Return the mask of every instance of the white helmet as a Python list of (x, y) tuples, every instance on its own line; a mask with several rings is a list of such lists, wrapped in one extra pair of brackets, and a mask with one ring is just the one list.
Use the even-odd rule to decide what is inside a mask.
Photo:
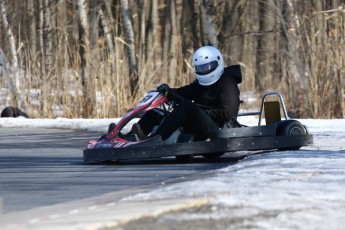
[(204, 46), (200, 48), (194, 53), (193, 60), (193, 64), (196, 76), (197, 79), (200, 85), (207, 86), (212, 84), (216, 82), (220, 78), (224, 71), (224, 63), (222, 55), (219, 50), (211, 46)]

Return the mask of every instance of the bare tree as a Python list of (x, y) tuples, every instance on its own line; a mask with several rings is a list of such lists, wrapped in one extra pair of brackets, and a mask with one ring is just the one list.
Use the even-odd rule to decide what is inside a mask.
[(145, 63), (147, 59), (147, 54), (146, 49), (147, 51), (146, 34), (146, 11), (145, 9), (147, 5), (147, 2), (144, 0), (138, 0), (138, 4), (140, 9), (140, 22), (139, 28), (140, 38), (139, 42), (140, 46), (139, 51), (139, 59), (138, 64), (139, 62), (141, 66), (145, 65)]
[(82, 79), (82, 83), (84, 86), (88, 84), (88, 68), (89, 48), (90, 44), (89, 39), (89, 25), (87, 13), (87, 0), (78, 0), (78, 13), (80, 25), (79, 29), (80, 43), (81, 41), (80, 48), (80, 52), (82, 68), (82, 76), (81, 74)]
[(203, 0), (202, 8), (202, 15), (204, 27), (204, 31), (206, 35), (205, 38), (206, 38), (205, 43), (213, 46), (218, 47), (219, 43), (217, 35), (217, 30), (216, 23), (217, 15), (216, 6), (218, 2), (217, 0)]
[[(159, 33), (160, 28), (159, 25), (158, 4), (158, 0), (154, 0), (150, 1), (151, 6), (150, 9), (150, 20), (148, 20), (149, 25), (148, 26), (149, 29), (146, 33), (147, 39), (147, 43), (146, 48), (147, 46), (146, 57), (155, 52), (156, 48), (160, 46), (161, 42), (160, 37), (161, 33)], [(157, 55), (153, 55), (153, 59), (152, 60), (154, 65), (157, 65), (155, 64), (160, 62), (157, 60), (159, 56)]]
[(177, 25), (176, 6), (176, 2), (175, 0), (171, 0), (170, 3), (170, 16), (171, 32), (170, 36), (169, 53), (170, 58), (168, 72), (168, 84), (172, 86), (175, 86), (177, 72), (176, 70), (178, 55), (179, 55), (178, 50), (178, 36)]
[(284, 38), (286, 39), (286, 52), (288, 56), (287, 60), (287, 69), (288, 73), (286, 81), (289, 85), (288, 89), (289, 91), (290, 98), (293, 104), (297, 104), (296, 86), (295, 82), (291, 81), (293, 79), (298, 79), (300, 84), (303, 86), (305, 95), (305, 102), (308, 116), (313, 117), (313, 109), (311, 95), (308, 93), (310, 85), (306, 76), (310, 74), (305, 74), (310, 71), (307, 66), (302, 63), (304, 63), (303, 56), (303, 43), (301, 43), (299, 34), (298, 34), (301, 28), (300, 18), (296, 10), (302, 6), (297, 3), (289, 0), (282, 5), (277, 5), (278, 9), (282, 9), (282, 13), (283, 12), (280, 16)]
[(7, 20), (6, 9), (5, 1), (4, 0), (0, 0), (1, 13), (4, 27), (8, 40), (7, 40), (9, 45), (11, 57), (12, 59), (12, 66), (15, 70), (18, 66), (18, 59), (16, 51), (15, 40), (11, 29)]
[(191, 21), (193, 22), (191, 26), (192, 31), (193, 35), (193, 40), (194, 40), (193, 44), (194, 50), (199, 49), (197, 48), (201, 47), (202, 42), (201, 25), (201, 17), (200, 6), (201, 8), (200, 1), (198, 0), (194, 0), (192, 4), (192, 19)]
[(258, 92), (263, 92), (267, 87), (265, 84), (272, 81), (272, 74), (273, 64), (274, 58), (273, 58), (275, 47), (276, 42), (275, 41), (274, 26), (275, 28), (275, 12), (276, 8), (271, 0), (267, 1), (259, 1), (258, 7), (259, 13), (258, 11), (259, 21), (259, 28), (257, 36), (257, 52), (256, 57), (257, 55), (256, 70), (257, 68), (256, 76), (257, 74), (256, 81), (256, 88)]
[(97, 11), (100, 17), (100, 20), (104, 34), (104, 35), (106, 42), (110, 55), (114, 55), (114, 47), (113, 43), (111, 30), (110, 30), (108, 21), (109, 21), (106, 17), (104, 13), (104, 12), (100, 6), (98, 10), (99, 11)]
[(43, 31), (44, 53), (45, 65), (46, 73), (48, 73), (52, 71), (53, 57), (53, 43), (52, 26), (51, 22), (52, 18), (51, 14), (52, 14), (50, 1), (48, 0), (44, 0), (43, 5), (43, 19), (44, 17), (43, 24)]
[(29, 20), (29, 31), (30, 43), (28, 44), (30, 48), (31, 57), (35, 58), (37, 50), (37, 32), (36, 25), (35, 10), (36, 12), (35, 5), (35, 0), (28, 0), (27, 3), (27, 9)]
[(51, 7), (49, 0), (43, 0), (39, 2), (41, 2), (40, 15), (40, 21), (41, 29), (40, 27), (41, 55), (41, 60), (42, 68), (44, 75), (40, 76), (42, 77), (41, 98), (42, 96), (42, 113), (46, 116), (49, 114), (51, 109), (50, 104), (51, 97), (50, 80), (53, 74), (53, 40), (51, 20), (52, 20), (50, 7)]
[(135, 96), (139, 86), (138, 85), (138, 80), (139, 82), (138, 75), (137, 66), (136, 55), (135, 42), (133, 26), (131, 18), (131, 14), (129, 9), (128, 0), (122, 0), (120, 1), (121, 7), (121, 12), (126, 40), (127, 46), (126, 44), (127, 51), (128, 49), (129, 69), (130, 87), (132, 96)]
[(112, 18), (106, 13), (108, 12), (103, 11), (102, 7), (100, 6), (97, 11), (98, 15), (99, 15), (106, 44), (109, 55), (109, 60), (111, 63), (111, 75), (109, 76), (110, 80), (110, 82), (113, 81), (113, 82), (112, 86), (114, 83), (112, 75), (115, 74), (116, 70), (115, 51), (114, 43), (113, 40), (113, 36), (114, 36), (111, 30), (110, 23), (111, 22), (110, 18)]
[(10, 91), (12, 95), (12, 102), (14, 106), (18, 106), (20, 103), (20, 98), (18, 94), (19, 87), (20, 87), (19, 83), (18, 74), (18, 59), (16, 51), (16, 49), (14, 37), (11, 29), (7, 20), (6, 7), (5, 2), (4, 0), (0, 0), (0, 7), (2, 19), (8, 43), (10, 49), (10, 53), (12, 58), (12, 67), (14, 74), (14, 85), (12, 79), (9, 74), (8, 68), (7, 68), (5, 56), (2, 50), (3, 49), (0, 49), (1, 63), (4, 69), (5, 78), (7, 79), (7, 83), (10, 89)]
[(83, 117), (94, 116), (94, 110), (95, 102), (95, 98), (93, 94), (95, 85), (94, 84), (94, 78), (90, 76), (90, 54), (89, 27), (90, 29), (88, 18), (88, 7), (87, 0), (78, 0), (78, 7), (79, 25), (80, 47), (81, 65), (81, 71), (82, 69), (81, 75), (83, 87), (84, 102), (83, 111)]

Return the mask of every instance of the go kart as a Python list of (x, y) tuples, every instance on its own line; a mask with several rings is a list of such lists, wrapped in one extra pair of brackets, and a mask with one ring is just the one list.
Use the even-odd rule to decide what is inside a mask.
[[(111, 132), (102, 136), (99, 140), (90, 140), (86, 148), (83, 152), (83, 158), (84, 162), (104, 161), (112, 161), (154, 158), (170, 157), (174, 156), (180, 162), (190, 162), (194, 156), (201, 156), (211, 159), (219, 157), (226, 153), (228, 157), (239, 158), (249, 155), (258, 150), (296, 150), (304, 146), (313, 144), (313, 137), (308, 131), (306, 127), (298, 121), (289, 118), (287, 113), (282, 95), (276, 91), (266, 93), (262, 99), (261, 108), (259, 112), (239, 114), (238, 116), (244, 116), (255, 115), (259, 116), (258, 122), (258, 126), (247, 126), (236, 122), (230, 121), (222, 128), (211, 133), (209, 139), (202, 141), (194, 141), (193, 135), (183, 132), (183, 130), (176, 130), (168, 139), (164, 141), (158, 136), (154, 136), (145, 140), (139, 141), (134, 139), (130, 140), (123, 138), (122, 132), (125, 126), (148, 111), (153, 110), (161, 114), (166, 114), (173, 110), (175, 103), (158, 91), (149, 91), (144, 97), (135, 107), (127, 112)], [(266, 98), (279, 98), (273, 101)], [(283, 120), (281, 117), (281, 110), (283, 113)], [(265, 125), (261, 124), (265, 119)]]

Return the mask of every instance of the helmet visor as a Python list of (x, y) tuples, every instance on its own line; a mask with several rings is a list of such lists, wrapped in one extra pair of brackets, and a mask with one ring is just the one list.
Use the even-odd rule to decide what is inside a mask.
[(215, 70), (218, 66), (218, 62), (217, 61), (213, 61), (205, 64), (200, 65), (196, 65), (195, 68), (195, 73), (199, 75), (205, 75), (210, 73)]

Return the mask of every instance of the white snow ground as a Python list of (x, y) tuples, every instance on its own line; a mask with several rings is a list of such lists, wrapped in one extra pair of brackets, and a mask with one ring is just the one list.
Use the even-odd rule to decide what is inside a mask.
[[(343, 229), (345, 222), (345, 119), (320, 120), (304, 119), (300, 121), (309, 128), (309, 132), (314, 134), (314, 145), (302, 148), (301, 150), (280, 152), (274, 151), (248, 157), (235, 164), (216, 171), (212, 174), (192, 181), (174, 184), (162, 185), (158, 188), (148, 192), (125, 198), (123, 201), (130, 200), (154, 200), (184, 197), (213, 197), (211, 204), (216, 212), (221, 206), (236, 211), (226, 215), (227, 218), (242, 217), (254, 217), (252, 218), (244, 218), (245, 223), (238, 228), (252, 225), (251, 229)], [(62, 118), (50, 119), (0, 118), (0, 127), (45, 127), (83, 129), (105, 132), (109, 123), (119, 119), (66, 119)], [(175, 215), (174, 219), (193, 218), (197, 219), (204, 218), (225, 218), (218, 212), (215, 216), (211, 213), (205, 217), (200, 215)], [(242, 117), (239, 122), (248, 125), (257, 125), (257, 120), (253, 117)]]

